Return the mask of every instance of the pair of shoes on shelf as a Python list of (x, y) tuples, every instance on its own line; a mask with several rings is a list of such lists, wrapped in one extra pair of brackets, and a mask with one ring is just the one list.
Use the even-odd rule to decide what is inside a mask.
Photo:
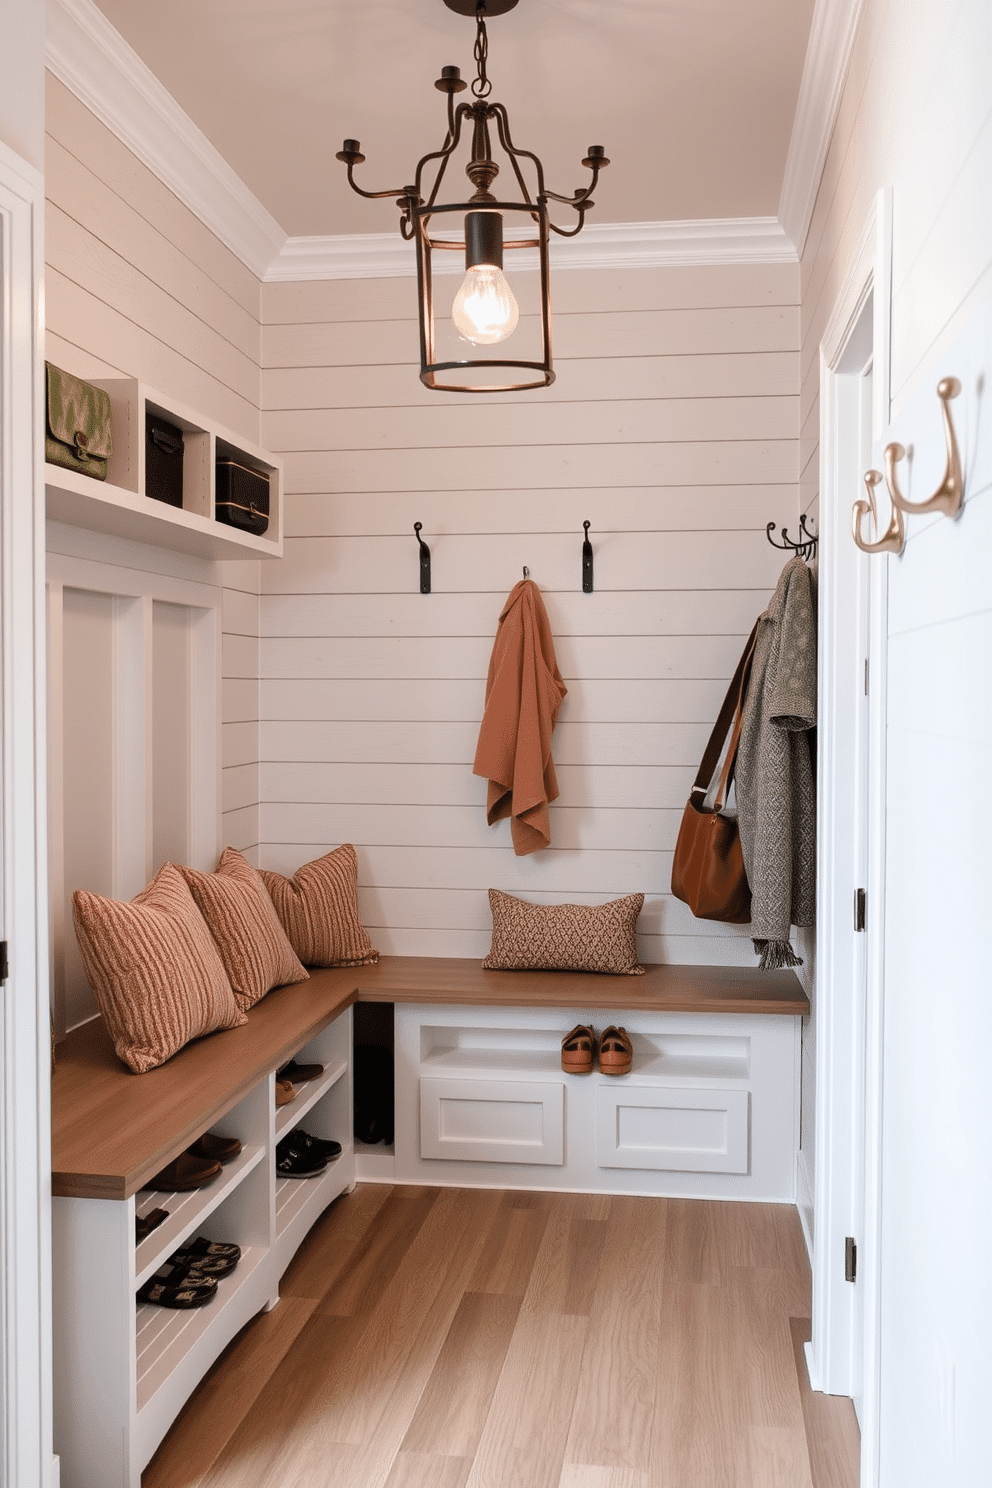
[(220, 1174), (222, 1165), (230, 1161), (241, 1152), (240, 1139), (207, 1132), (169, 1164), (144, 1184), (144, 1188), (164, 1192), (186, 1192), (209, 1184)]
[(324, 1073), (324, 1066), (318, 1063), (298, 1063), (294, 1060), (278, 1071), (276, 1079), (299, 1083), (303, 1083), (317, 1078)]
[(590, 1025), (577, 1025), (562, 1039), (561, 1054), (561, 1067), (564, 1072), (572, 1074), (591, 1074), (597, 1051), (599, 1069), (602, 1074), (614, 1076), (626, 1075), (632, 1066), (632, 1044), (629, 1036), (624, 1028), (611, 1025), (605, 1029), (598, 1042), (594, 1031)]
[(170, 1308), (184, 1310), (206, 1305), (216, 1294), (218, 1282), (233, 1272), (241, 1257), (241, 1248), (232, 1243), (214, 1242), (202, 1236), (187, 1242), (170, 1256), (137, 1292), (138, 1302), (150, 1302)]
[(340, 1143), (332, 1140), (319, 1139), (297, 1127), (276, 1145), (276, 1177), (297, 1178), (309, 1178), (319, 1176), (333, 1160), (340, 1156), (342, 1149)]

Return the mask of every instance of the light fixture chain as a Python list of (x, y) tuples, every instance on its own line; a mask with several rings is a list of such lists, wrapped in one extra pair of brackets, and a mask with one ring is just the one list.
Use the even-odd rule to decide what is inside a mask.
[(493, 89), (486, 72), (486, 62), (488, 55), (488, 40), (484, 17), (485, 7), (485, 0), (479, 0), (476, 11), (477, 25), (477, 36), (474, 49), (474, 55), (477, 65), (477, 76), (471, 85), (473, 95), (479, 99), (487, 98)]

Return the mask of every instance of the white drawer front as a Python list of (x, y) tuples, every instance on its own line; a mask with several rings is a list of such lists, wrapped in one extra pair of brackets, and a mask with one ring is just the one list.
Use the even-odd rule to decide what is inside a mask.
[(597, 1163), (601, 1167), (745, 1174), (748, 1170), (749, 1093), (745, 1090), (695, 1089), (634, 1086), (620, 1083), (600, 1086), (597, 1091), (596, 1130)]
[(420, 1080), (420, 1152), (422, 1158), (560, 1165), (564, 1162), (563, 1135), (564, 1089), (562, 1082), (533, 1082), (492, 1079), (446, 1079), (425, 1077)]

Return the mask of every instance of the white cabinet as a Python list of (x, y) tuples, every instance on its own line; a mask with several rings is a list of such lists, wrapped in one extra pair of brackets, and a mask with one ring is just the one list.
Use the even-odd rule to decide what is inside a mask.
[[(106, 483), (51, 464), (46, 465), (46, 509), (49, 520), (215, 560), (282, 557), (282, 460), (134, 379), (91, 379), (110, 394), (113, 448)], [(265, 534), (259, 537), (215, 520), (215, 471), (217, 455), (234, 458), (267, 478), (269, 485), (269, 523)], [(145, 413), (155, 414), (184, 431), (183, 504), (181, 509), (145, 496)]]
[[(626, 1009), (443, 1006), (396, 1004), (396, 1181), (793, 1202), (798, 1144), (800, 1017), (793, 1014), (698, 1014)], [(565, 1075), (559, 1067), (562, 1035), (580, 1021), (599, 1031), (612, 1022), (626, 1026), (634, 1046), (633, 1068), (626, 1077)]]
[[(331, 1201), (354, 1186), (349, 1008), (298, 1050), (300, 1061), (323, 1063), (324, 1075), (298, 1086), (295, 1100), (277, 1110), (272, 1070), (214, 1123), (215, 1130), (240, 1138), (243, 1150), (211, 1184), (188, 1193), (169, 1194), (143, 1189), (123, 1200), (59, 1196), (53, 1199), (55, 1438), (65, 1488), (140, 1488), (140, 1474), (186, 1399), (221, 1351), (255, 1314), (278, 1303), (278, 1281), (310, 1226)], [(207, 1306), (183, 1312), (136, 1301), (136, 1291), (184, 1241), (200, 1235), (240, 1245), (241, 1261)], [(298, 1124), (315, 1136), (340, 1141), (343, 1153), (314, 1179), (276, 1178), (275, 1144)], [(135, 1244), (135, 1215), (166, 1208), (169, 1217), (140, 1244)]]

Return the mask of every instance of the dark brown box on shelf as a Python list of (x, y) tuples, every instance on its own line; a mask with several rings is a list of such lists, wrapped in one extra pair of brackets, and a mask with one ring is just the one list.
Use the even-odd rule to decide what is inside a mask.
[(148, 411), (146, 419), (145, 495), (151, 498), (181, 508), (183, 504), (183, 468), (184, 442), (182, 429)]
[(269, 479), (267, 474), (229, 457), (220, 457), (216, 463), (216, 485), (215, 514), (218, 521), (259, 536), (266, 532), (269, 518)]

